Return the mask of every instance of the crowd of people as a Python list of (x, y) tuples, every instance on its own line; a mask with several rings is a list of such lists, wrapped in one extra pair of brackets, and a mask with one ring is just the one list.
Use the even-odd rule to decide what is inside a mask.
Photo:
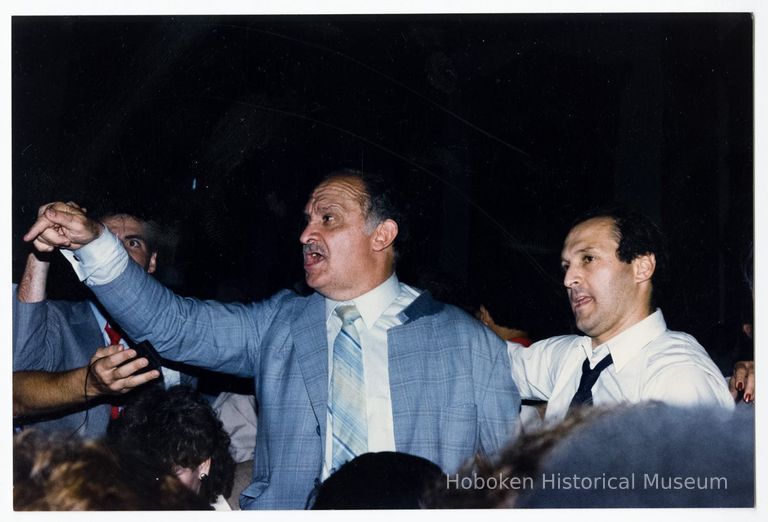
[[(286, 289), (263, 301), (244, 304), (181, 298), (152, 277), (158, 262), (155, 223), (121, 212), (93, 219), (76, 202), (45, 203), (24, 239), (35, 245), (14, 300), (14, 411), (15, 423), (14, 502), (16, 509), (337, 509), (447, 507), (754, 506), (754, 363), (738, 362), (729, 381), (694, 337), (668, 329), (653, 284), (667, 263), (661, 230), (643, 214), (619, 207), (598, 209), (577, 218), (564, 240), (561, 256), (563, 283), (580, 335), (564, 335), (532, 342), (524, 331), (496, 324), (487, 307), (470, 314), (398, 279), (395, 267), (407, 223), (396, 188), (381, 175), (346, 169), (329, 173), (313, 189), (305, 207), (306, 226), (300, 236), (306, 284), (314, 291), (305, 296)], [(93, 302), (59, 302), (46, 299), (47, 260), (58, 250), (93, 294)], [(230, 394), (218, 402), (194, 390), (196, 368), (254, 380), (251, 398)], [(105, 473), (113, 476), (123, 495), (93, 491)], [(728, 462), (746, 463), (736, 470)], [(717, 446), (717, 458), (706, 450)]]

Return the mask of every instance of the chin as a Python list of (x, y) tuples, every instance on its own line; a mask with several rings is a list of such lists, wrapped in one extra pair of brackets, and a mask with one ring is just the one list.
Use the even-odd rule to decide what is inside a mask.
[(319, 290), (322, 285), (322, 280), (316, 275), (311, 275), (307, 274), (305, 277), (305, 283), (311, 288), (315, 290)]
[(325, 297), (337, 300), (333, 295), (333, 289), (326, 284), (321, 281), (306, 279), (305, 282), (309, 288)]
[(576, 321), (576, 325), (579, 331), (588, 336), (592, 337), (592, 335), (593, 327), (590, 327), (592, 326), (581, 321)]

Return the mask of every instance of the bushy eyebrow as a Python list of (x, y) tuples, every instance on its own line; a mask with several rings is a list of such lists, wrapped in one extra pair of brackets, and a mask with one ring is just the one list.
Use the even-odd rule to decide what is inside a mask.
[(144, 236), (136, 234), (132, 235), (129, 235), (125, 236), (125, 241), (135, 239), (142, 241), (142, 242), (146, 242)]

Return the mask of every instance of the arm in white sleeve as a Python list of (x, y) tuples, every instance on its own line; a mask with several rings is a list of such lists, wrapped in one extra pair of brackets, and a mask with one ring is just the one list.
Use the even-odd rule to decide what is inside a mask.
[(724, 379), (713, 371), (707, 371), (694, 364), (673, 364), (654, 374), (645, 385), (644, 394), (645, 400), (655, 400), (682, 407), (690, 407), (703, 405), (712, 406), (719, 406), (731, 409), (735, 408), (735, 403), (728, 389)]
[(508, 355), (510, 362), (512, 377), (519, 390), (522, 399), (548, 400), (554, 387), (554, 370), (552, 366), (552, 348), (546, 339), (535, 343), (529, 347), (510, 341), (506, 341)]
[(122, 274), (129, 262), (129, 256), (118, 238), (104, 226), (100, 236), (88, 244), (75, 251), (61, 249), (60, 251), (70, 263), (80, 280), (85, 282), (89, 286), (102, 285), (112, 281)]

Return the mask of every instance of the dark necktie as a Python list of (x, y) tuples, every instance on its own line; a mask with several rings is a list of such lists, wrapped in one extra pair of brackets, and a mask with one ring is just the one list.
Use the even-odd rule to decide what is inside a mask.
[(569, 412), (581, 406), (588, 406), (593, 403), (592, 388), (595, 384), (603, 370), (613, 363), (612, 357), (609, 353), (592, 369), (590, 369), (590, 361), (587, 357), (582, 366), (582, 374), (579, 386), (569, 406)]

